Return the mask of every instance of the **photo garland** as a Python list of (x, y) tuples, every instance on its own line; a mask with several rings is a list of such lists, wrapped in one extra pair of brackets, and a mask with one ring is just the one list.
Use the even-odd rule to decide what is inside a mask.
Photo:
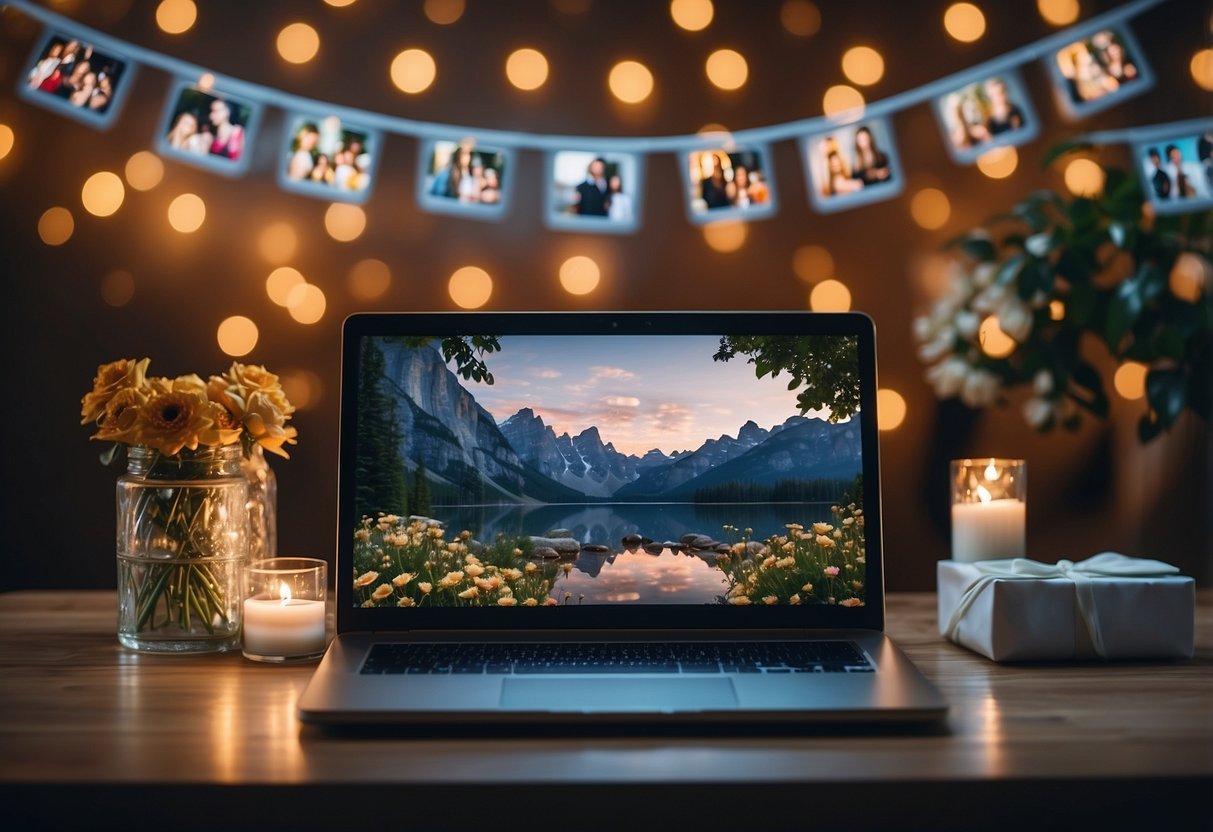
[[(1040, 135), (1040, 122), (1018, 68), (1038, 60), (1044, 63), (1060, 114), (1077, 120), (1149, 90), (1155, 76), (1126, 21), (1164, 0), (1137, 0), (970, 69), (869, 105), (843, 117), (818, 117), (715, 136), (601, 138), (544, 136), (416, 122), (302, 98), (239, 80), (217, 78), (203, 69), (89, 29), (27, 0), (0, 0), (45, 24), (18, 82), (23, 99), (101, 130), (115, 122), (139, 66), (163, 69), (175, 77), (154, 144), (160, 155), (227, 176), (241, 176), (248, 168), (263, 111), (280, 106), (286, 115), (275, 166), (278, 183), (284, 190), (334, 202), (363, 203), (371, 196), (386, 133), (410, 136), (419, 141), (416, 200), (426, 210), (480, 220), (501, 220), (507, 213), (515, 187), (515, 154), (520, 148), (545, 151), (544, 224), (557, 231), (611, 234), (636, 232), (642, 223), (646, 158), (674, 154), (681, 172), (687, 218), (693, 224), (769, 218), (779, 209), (771, 143), (791, 139), (797, 143), (810, 205), (823, 215), (894, 198), (902, 192), (905, 179), (890, 116), (920, 102), (932, 106), (946, 150), (956, 164), (972, 164), (991, 149), (1025, 144)], [(1162, 213), (1195, 210), (1213, 205), (1213, 129), (1179, 131), (1167, 141), (1134, 143), (1135, 160), (1146, 194)], [(206, 86), (187, 80), (210, 76)]]

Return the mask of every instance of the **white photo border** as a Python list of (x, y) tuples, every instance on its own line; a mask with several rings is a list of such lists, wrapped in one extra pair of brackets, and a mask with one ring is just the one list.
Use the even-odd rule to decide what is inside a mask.
[[(618, 152), (570, 148), (548, 152), (545, 157), (545, 189), (544, 210), (546, 225), (552, 230), (605, 234), (621, 234), (634, 233), (640, 228), (644, 205), (645, 154), (630, 151)], [(626, 159), (632, 168), (629, 175), (623, 178), (631, 183), (624, 186), (632, 199), (632, 217), (628, 220), (615, 220), (599, 217), (573, 215), (560, 211), (556, 194), (555, 168), (558, 156), (563, 153), (582, 153), (594, 157), (600, 157), (608, 162)]]
[[(1075, 121), (1119, 104), (1123, 101), (1144, 93), (1151, 89), (1155, 82), (1154, 74), (1132, 31), (1125, 22), (1110, 25), (1073, 41), (1065, 46), (1053, 51), (1044, 58), (1053, 86), (1053, 90), (1059, 111), (1066, 120)], [(1110, 31), (1125, 43), (1125, 48), (1138, 71), (1138, 75), (1131, 85), (1122, 87), (1091, 101), (1075, 102), (1067, 89), (1068, 80), (1063, 74), (1057, 62), (1058, 53), (1081, 41), (1085, 41), (1104, 31)]]
[[(375, 186), (377, 170), (383, 142), (382, 132), (343, 119), (339, 113), (318, 111), (292, 110), (285, 113), (283, 137), (276, 162), (278, 185), (285, 190), (328, 201), (362, 204), (368, 200)], [(365, 135), (365, 142), (375, 152), (369, 152), (370, 160), (364, 172), (368, 180), (366, 187), (356, 190), (343, 190), (327, 184), (292, 179), (287, 174), (295, 134), (305, 121), (313, 121), (318, 123), (333, 117), (339, 118), (342, 129)]]
[[(17, 80), (19, 94), (24, 100), (97, 129), (108, 129), (118, 116), (136, 76), (139, 65), (120, 49), (111, 48), (103, 41), (98, 43), (60, 29), (44, 27)], [(28, 78), (54, 39), (66, 41), (77, 40), (108, 56), (121, 61), (123, 65), (121, 81), (115, 88), (108, 107), (102, 112), (72, 105), (67, 100), (28, 86)]]
[[(773, 158), (768, 143), (757, 142), (740, 144), (725, 143), (719, 146), (686, 148), (676, 153), (683, 183), (683, 199), (689, 221), (696, 225), (705, 225), (724, 220), (752, 221), (770, 218), (776, 214), (778, 209), (778, 193), (774, 175)], [(689, 167), (692, 154), (719, 153), (730, 155), (746, 152), (756, 153), (762, 161), (760, 169), (768, 190), (768, 200), (761, 205), (744, 208), (726, 208), (695, 210), (693, 190), (698, 183), (692, 182)]]
[[(230, 177), (238, 177), (247, 171), (250, 166), (254, 143), (263, 110), (262, 104), (248, 97), (237, 94), (228, 93), (219, 88), (202, 89), (191, 81), (179, 80), (171, 86), (165, 109), (159, 122), (156, 144), (159, 155)], [(239, 159), (234, 160), (212, 154), (202, 155), (183, 151), (170, 145), (166, 138), (171, 130), (181, 97), (186, 91), (194, 91), (211, 98), (223, 100), (230, 107), (232, 103), (249, 108), (249, 115), (244, 124), (244, 149)]]
[[(931, 104), (939, 126), (942, 140), (953, 160), (959, 164), (973, 164), (983, 154), (998, 147), (1019, 146), (1031, 142), (1038, 136), (1040, 129), (1039, 119), (1019, 72), (1015, 68), (991, 73), (972, 79), (941, 95), (935, 97)], [(1026, 123), (1024, 127), (1003, 133), (984, 143), (968, 148), (957, 148), (949, 135), (951, 126), (944, 110), (944, 104), (947, 98), (975, 85), (982, 84), (994, 78), (1001, 78), (1006, 84), (1011, 101), (1019, 108)]]
[[(806, 185), (812, 207), (819, 213), (831, 213), (895, 198), (903, 192), (905, 183), (898, 150), (890, 119), (886, 117), (875, 117), (842, 124), (831, 130), (824, 130), (803, 136), (798, 142)], [(867, 127), (875, 134), (879, 132), (872, 128), (879, 127), (880, 135), (874, 135), (875, 140), (888, 157), (891, 180), (879, 186), (866, 187), (854, 193), (827, 197), (820, 193), (821, 183), (817, 182), (814, 163), (814, 145), (825, 137), (845, 130), (853, 134), (863, 127)]]
[[(509, 147), (482, 146), (475, 136), (466, 136), (461, 138), (421, 139), (417, 170), (416, 198), (419, 205), (429, 212), (451, 214), (484, 221), (501, 221), (509, 209), (516, 176), (516, 157), (513, 149)], [(447, 197), (436, 196), (430, 192), (431, 174), (429, 169), (437, 146), (440, 142), (450, 143), (457, 146), (466, 141), (472, 142), (476, 150), (503, 156), (505, 172), (502, 177), (499, 200), (494, 203), (467, 203)]]

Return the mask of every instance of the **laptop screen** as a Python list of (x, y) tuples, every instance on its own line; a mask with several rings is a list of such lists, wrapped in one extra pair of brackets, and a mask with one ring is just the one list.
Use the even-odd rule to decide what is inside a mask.
[(447, 626), (641, 625), (730, 626), (733, 620), (766, 626), (872, 620), (869, 603), (880, 607), (879, 532), (874, 483), (874, 373), (870, 322), (862, 315), (821, 316), (808, 313), (511, 313), (354, 316), (347, 321), (343, 370), (339, 600), (362, 623), (408, 627), (411, 620)]

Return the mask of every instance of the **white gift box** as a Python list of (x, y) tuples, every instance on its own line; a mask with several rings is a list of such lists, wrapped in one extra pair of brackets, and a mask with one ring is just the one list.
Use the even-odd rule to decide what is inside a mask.
[(940, 635), (997, 662), (1096, 659), (1190, 659), (1194, 650), (1195, 581), (1168, 564), (1106, 552), (1085, 561), (1046, 564), (1026, 559), (968, 562), (945, 560), (937, 563), (938, 614)]

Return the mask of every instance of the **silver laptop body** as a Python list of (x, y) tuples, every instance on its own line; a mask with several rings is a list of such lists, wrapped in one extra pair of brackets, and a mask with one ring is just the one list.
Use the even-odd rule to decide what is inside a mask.
[(939, 693), (885, 635), (874, 327), (866, 315), (794, 312), (364, 313), (343, 323), (336, 575), (337, 634), (298, 703), (300, 720), (319, 725), (395, 724), (758, 723), (939, 720), (948, 707)]

